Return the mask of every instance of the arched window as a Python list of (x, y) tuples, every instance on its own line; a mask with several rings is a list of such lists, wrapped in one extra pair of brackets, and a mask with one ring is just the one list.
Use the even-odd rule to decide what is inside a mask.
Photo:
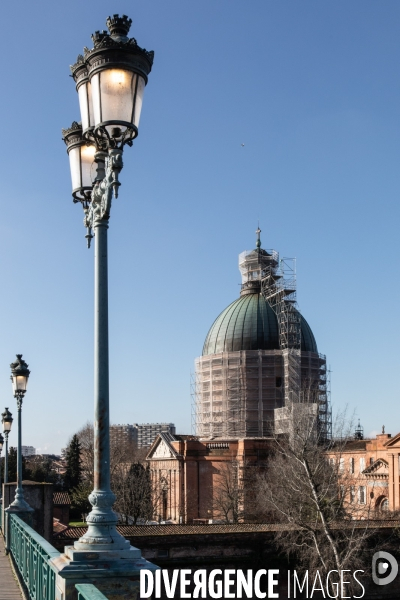
[(375, 505), (375, 510), (382, 512), (388, 511), (389, 509), (389, 502), (387, 497), (383, 495), (382, 495), (377, 498)]
[(388, 498), (384, 498), (386, 499), (383, 499), (380, 505), (380, 510), (383, 511), (388, 511), (389, 507), (389, 503)]

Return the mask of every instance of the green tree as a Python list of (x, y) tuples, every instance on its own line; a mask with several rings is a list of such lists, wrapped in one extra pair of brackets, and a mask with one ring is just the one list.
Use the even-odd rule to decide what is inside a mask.
[(87, 482), (82, 482), (76, 487), (72, 489), (71, 494), (71, 517), (76, 518), (82, 517), (82, 521), (86, 519), (86, 515), (90, 512), (92, 508), (90, 503), (88, 497), (92, 490), (91, 484)]
[(75, 434), (72, 438), (65, 453), (66, 465), (66, 470), (64, 478), (65, 487), (71, 490), (78, 487), (82, 481), (81, 449), (81, 445), (78, 436)]
[(54, 489), (61, 489), (60, 483), (60, 477), (53, 468), (53, 460), (49, 457), (43, 457), (39, 455), (32, 458), (28, 460), (27, 468), (29, 471), (29, 480), (41, 483), (51, 483), (57, 487)]
[[(14, 447), (10, 447), (8, 457), (8, 482), (12, 483), (17, 481), (17, 449)], [(24, 480), (30, 479), (30, 472), (26, 465), (25, 457), (22, 455), (22, 479)]]

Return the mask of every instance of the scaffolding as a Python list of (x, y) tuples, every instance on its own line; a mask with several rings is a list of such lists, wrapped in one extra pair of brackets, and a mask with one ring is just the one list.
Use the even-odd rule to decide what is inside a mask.
[(301, 316), (297, 304), (296, 292), (297, 288), (296, 267), (296, 260), (288, 258), (279, 259), (279, 255), (275, 252), (274, 260), (267, 263), (261, 271), (261, 293), (274, 311), (277, 317), (279, 333), (279, 344), (282, 351), (284, 370), (284, 392), (285, 406), (299, 402), (300, 398), (301, 378)]
[[(285, 258), (279, 259), (279, 255), (276, 251), (272, 250), (266, 252), (259, 249), (250, 254), (258, 254), (258, 275), (261, 281), (261, 293), (274, 311), (277, 317), (279, 332), (279, 342), (283, 360), (284, 382), (284, 406), (290, 406), (294, 403), (316, 404), (317, 409), (319, 434), (322, 439), (330, 439), (332, 432), (332, 425), (330, 403), (330, 386), (329, 373), (326, 367), (326, 355), (301, 351), (301, 314), (297, 304), (297, 291), (296, 258)], [(247, 254), (247, 262), (256, 262), (255, 257), (250, 261)]]
[(192, 430), (196, 435), (206, 438), (221, 438), (268, 437), (274, 434), (274, 408), (283, 405), (283, 379), (282, 354), (280, 350), (247, 350), (227, 352), (199, 357), (195, 362), (195, 372), (191, 378), (192, 412)]
[(264, 251), (259, 246), (256, 250), (242, 252), (239, 257), (239, 267), (242, 277), (242, 290), (251, 291), (261, 285), (261, 293), (274, 311), (277, 317), (279, 333), (279, 345), (282, 352), (284, 369), (284, 374), (283, 378), (285, 405), (299, 401), (300, 397), (301, 377), (301, 316), (297, 306), (296, 291), (296, 263), (295, 259), (286, 258), (280, 259), (278, 251), (272, 250)]
[(191, 381), (192, 409), (192, 431), (201, 437), (230, 437), (237, 438), (246, 436), (245, 418), (245, 405), (242, 387), (242, 369), (240, 352), (232, 352), (211, 356), (207, 356), (196, 359), (195, 372), (192, 376)]
[(195, 371), (191, 380), (192, 410), (192, 427), (196, 435), (205, 438), (267, 437), (276, 433), (275, 417), (280, 409), (299, 403), (315, 404), (318, 415), (318, 421), (322, 437), (331, 438), (331, 418), (329, 398), (329, 379), (326, 367), (326, 357), (313, 352), (301, 352), (301, 315), (297, 305), (296, 292), (296, 259), (279, 258), (279, 253), (274, 250), (262, 250), (259, 237), (256, 250), (242, 252), (239, 256), (239, 268), (242, 278), (241, 294), (261, 293), (276, 314), (279, 334), (279, 350), (241, 350), (203, 356), (195, 360)]

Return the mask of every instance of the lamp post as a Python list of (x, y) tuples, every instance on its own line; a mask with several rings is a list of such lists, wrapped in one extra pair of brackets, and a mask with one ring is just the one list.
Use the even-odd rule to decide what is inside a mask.
[[(1, 454), (3, 446), (4, 440), (4, 439), (1, 433), (0, 434), (0, 460), (1, 458)], [(2, 484), (1, 471), (1, 467), (0, 470), (0, 500), (2, 496)], [(0, 462), (0, 468), (1, 466), (1, 460)]]
[[(22, 484), (22, 433), (21, 418), (22, 404), (27, 388), (28, 379), (30, 374), (27, 363), (23, 359), (21, 354), (17, 354), (17, 360), (10, 365), (11, 369), (11, 378), (14, 396), (17, 402), (18, 426), (17, 459), (17, 486), (14, 500), (6, 510), (5, 512), (26, 513), (31, 513), (33, 510), (25, 500)], [(11, 422), (9, 426), (11, 428), (12, 419)]]
[(5, 441), (5, 445), (4, 468), (4, 484), (8, 484), (8, 437), (11, 430), (13, 420), (11, 412), (8, 410), (7, 406), (2, 414), (2, 420), (3, 430)]
[[(3, 411), (2, 416), (2, 420), (3, 430), (5, 441), (4, 466), (4, 476), (3, 480), (4, 484), (8, 484), (8, 437), (11, 430), (13, 419), (11, 413), (6, 406), (4, 413)], [(4, 530), (4, 498), (3, 500), (3, 508), (1, 518), (3, 532)]]
[[(106, 20), (108, 31), (96, 32), (92, 36), (94, 47), (90, 50), (86, 48), (71, 68), (79, 99), (81, 122), (74, 122), (70, 128), (63, 130), (63, 138), (67, 146), (70, 164), (73, 201), (82, 203), (88, 248), (95, 237), (95, 278), (94, 399), (94, 489), (88, 498), (93, 508), (87, 518), (88, 530), (74, 545), (74, 551), (92, 552), (97, 551), (110, 557), (121, 558), (140, 558), (140, 551), (132, 547), (116, 530), (117, 517), (112, 509), (115, 499), (110, 487), (109, 392), (108, 307), (108, 283), (107, 234), (112, 198), (117, 198), (120, 184), (118, 177), (123, 167), (122, 157), (125, 146), (130, 146), (137, 135), (145, 85), (152, 66), (154, 54), (139, 47), (135, 39), (128, 37), (131, 21), (127, 16), (114, 15)], [(73, 558), (73, 549), (67, 555)]]

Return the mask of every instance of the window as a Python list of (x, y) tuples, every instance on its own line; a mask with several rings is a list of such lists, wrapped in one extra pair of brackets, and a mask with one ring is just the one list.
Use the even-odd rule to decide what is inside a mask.
[(365, 486), (359, 486), (358, 492), (358, 496), (359, 504), (365, 504), (366, 502), (366, 490)]
[(383, 511), (388, 511), (389, 507), (389, 503), (387, 498), (383, 500), (380, 505), (380, 510)]
[(370, 464), (371, 466), (374, 462), (374, 458), (372, 457), (370, 457)]
[(344, 458), (340, 458), (339, 461), (339, 471), (342, 472), (344, 471)]
[(360, 468), (360, 472), (364, 471), (365, 467), (365, 459), (366, 458), (362, 457), (361, 456), (359, 464)]
[(355, 460), (352, 456), (350, 459), (350, 473), (354, 474), (355, 472)]
[(355, 499), (355, 486), (350, 486), (350, 503), (354, 503)]
[(330, 459), (329, 457), (329, 463), (333, 468), (335, 465), (335, 458), (331, 457)]

